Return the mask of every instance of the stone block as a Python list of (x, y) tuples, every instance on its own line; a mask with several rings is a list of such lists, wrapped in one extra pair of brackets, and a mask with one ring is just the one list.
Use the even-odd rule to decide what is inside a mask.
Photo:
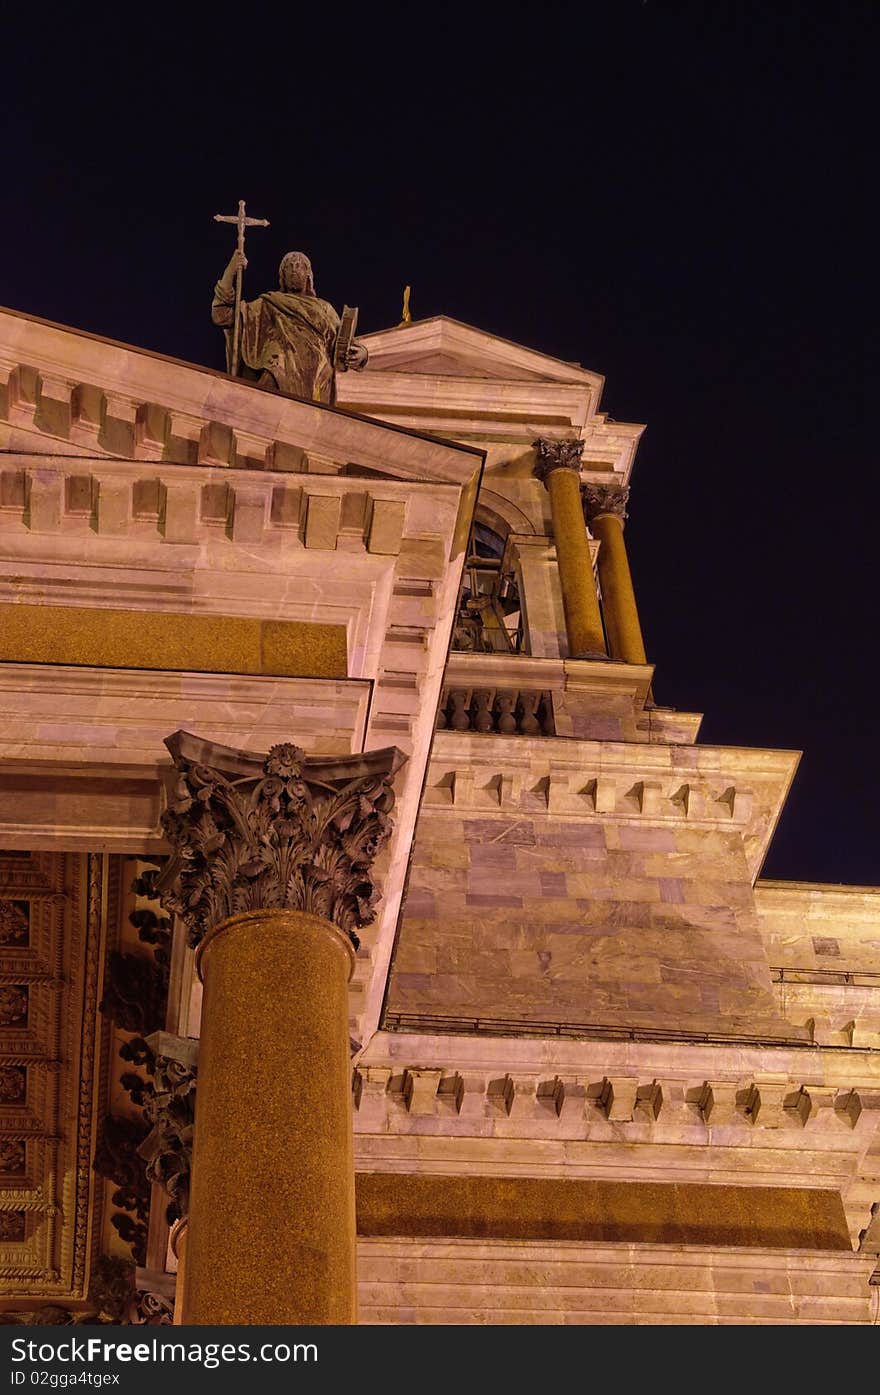
[(174, 481), (166, 479), (163, 483), (160, 517), (160, 529), (167, 543), (194, 543), (197, 535), (199, 501), (199, 488), (197, 482), (193, 480)]
[(437, 1092), (442, 1076), (442, 1070), (406, 1069), (403, 1076), (403, 1099), (409, 1113), (419, 1115), (435, 1115), (437, 1111)]
[(599, 1098), (600, 1108), (610, 1122), (631, 1122), (635, 1111), (638, 1086), (638, 1077), (606, 1077)]
[(341, 511), (341, 498), (337, 496), (323, 496), (315, 494), (306, 494), (306, 517), (304, 543), (307, 549), (335, 550), (337, 541)]
[(98, 533), (104, 535), (122, 534), (126, 529), (129, 521), (131, 489), (127, 479), (99, 478), (96, 516)]
[(117, 393), (105, 392), (103, 400), (103, 410), (98, 440), (103, 449), (114, 455), (130, 459), (135, 456), (137, 406), (132, 400)]
[(367, 548), (369, 552), (381, 555), (396, 555), (400, 549), (405, 520), (406, 502), (374, 499), (368, 527)]
[(25, 513), (25, 522), (34, 533), (54, 533), (60, 529), (64, 510), (64, 491), (63, 478), (58, 472), (36, 468), (30, 474), (30, 485)]
[(263, 540), (269, 496), (266, 488), (257, 486), (250, 488), (238, 484), (233, 492), (232, 537), (235, 542), (241, 544), (258, 544)]

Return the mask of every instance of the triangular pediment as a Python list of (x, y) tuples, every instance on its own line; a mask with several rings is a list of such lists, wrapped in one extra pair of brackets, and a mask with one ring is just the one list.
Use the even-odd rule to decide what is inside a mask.
[(561, 360), (444, 316), (438, 317), (361, 336), (369, 351), (368, 372), (394, 373), (478, 380), (582, 385), (601, 393), (603, 377), (578, 365)]
[(34, 454), (83, 456), (321, 474), (364, 472), (394, 479), (465, 485), (480, 470), (483, 453), (467, 446), (387, 424), (361, 413), (272, 392), (226, 374), (0, 307), (0, 449)]

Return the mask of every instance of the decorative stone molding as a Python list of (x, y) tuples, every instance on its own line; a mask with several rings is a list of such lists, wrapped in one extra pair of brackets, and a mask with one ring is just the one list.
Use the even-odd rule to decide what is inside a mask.
[[(747, 826), (752, 818), (756, 792), (750, 788), (737, 788), (715, 778), (683, 783), (678, 777), (634, 779), (633, 774), (603, 769), (599, 763), (580, 772), (561, 769), (538, 770), (456, 764), (453, 769), (441, 770), (439, 751), (426, 790), (428, 804), (461, 804), (469, 808), (506, 808), (532, 814), (541, 812), (571, 816), (615, 815), (621, 817), (740, 827)], [(492, 690), (451, 689), (438, 717), (438, 730), (553, 737), (550, 694), (513, 694), (515, 705), (503, 704)], [(501, 721), (512, 714), (515, 725), (514, 734), (501, 728)]]
[[(327, 549), (396, 557), (405, 543), (406, 489), (397, 481), (384, 482), (373, 490), (356, 489), (337, 472), (319, 476), (321, 484), (310, 483), (305, 461), (298, 461), (304, 472), (287, 479), (269, 463), (259, 466), (263, 478), (247, 467), (260, 453), (256, 450), (244, 461), (235, 449), (240, 433), (226, 433), (209, 459), (196, 468), (158, 460), (154, 465), (109, 459), (98, 466), (72, 459), (62, 467), (44, 458), (0, 470), (0, 531), (14, 536), (24, 534), (93, 533), (103, 538), (187, 544), (210, 540), (213, 545), (268, 545), (288, 549)], [(224, 472), (223, 482), (202, 483), (206, 469)]]
[(590, 524), (602, 514), (612, 514), (623, 522), (627, 516), (627, 506), (629, 495), (629, 488), (616, 481), (602, 484), (589, 483), (582, 485), (581, 492), (586, 523)]
[(163, 1022), (168, 983), (167, 971), (141, 956), (113, 951), (108, 960), (108, 976), (99, 1009), (124, 1031), (143, 1035), (157, 1028)]
[(168, 1193), (170, 1199), (165, 1218), (170, 1225), (188, 1214), (195, 1109), (198, 1053), (199, 1041), (159, 1031), (149, 1037), (147, 1044), (154, 1056), (152, 1091), (144, 1101), (144, 1113), (154, 1127), (137, 1150), (146, 1161), (146, 1173), (149, 1181), (160, 1183)]
[(379, 894), (371, 876), (374, 859), (390, 836), (394, 794), (390, 780), (407, 758), (395, 746), (340, 759), (310, 758), (294, 744), (276, 744), (266, 756), (233, 750), (180, 731), (165, 740), (179, 775), (161, 823), (173, 853), (155, 888), (166, 908), (179, 914), (186, 925), (189, 945), (196, 947), (210, 928), (235, 914), (256, 909), (298, 909), (331, 920), (358, 945), (356, 930), (372, 923)]
[(148, 1132), (148, 1125), (122, 1116), (108, 1115), (103, 1121), (96, 1148), (93, 1166), (95, 1172), (117, 1184), (112, 1196), (113, 1205), (121, 1209), (111, 1217), (111, 1222), (123, 1240), (130, 1245), (133, 1256), (138, 1263), (145, 1263), (150, 1194), (145, 1165), (138, 1151)]
[(549, 475), (554, 471), (560, 469), (570, 470), (579, 475), (584, 445), (583, 440), (568, 439), (558, 440), (540, 437), (533, 441), (536, 457), (533, 473), (546, 486)]
[(661, 1080), (615, 1073), (592, 1079), (557, 1074), (548, 1078), (513, 1072), (460, 1073), (454, 1070), (412, 1066), (401, 1068), (361, 1067), (354, 1071), (353, 1090), (356, 1132), (381, 1132), (406, 1114), (438, 1117), (452, 1112), (472, 1119), (481, 1134), (480, 1120), (502, 1117), (520, 1122), (528, 1134), (530, 1120), (540, 1125), (542, 1134), (548, 1120), (558, 1122), (560, 1137), (587, 1136), (591, 1125), (606, 1122), (637, 1127), (685, 1123), (698, 1130), (734, 1126), (744, 1130), (854, 1130), (862, 1119), (864, 1129), (876, 1126), (880, 1109), (880, 1090), (824, 1087), (801, 1083), (796, 1078), (757, 1076), (744, 1081), (704, 1081)]

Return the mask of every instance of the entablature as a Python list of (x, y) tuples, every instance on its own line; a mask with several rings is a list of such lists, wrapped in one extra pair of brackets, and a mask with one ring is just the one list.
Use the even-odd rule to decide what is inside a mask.
[(685, 825), (689, 827), (727, 829), (741, 837), (752, 881), (757, 877), (799, 760), (798, 752), (703, 746), (688, 746), (550, 737), (525, 743), (520, 737), (467, 732), (437, 731), (427, 777), (424, 804), (431, 809), (477, 810), (504, 818), (520, 816)]

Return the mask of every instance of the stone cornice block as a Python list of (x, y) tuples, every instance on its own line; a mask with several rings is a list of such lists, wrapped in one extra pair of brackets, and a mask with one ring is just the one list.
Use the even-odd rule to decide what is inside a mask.
[(69, 433), (71, 441), (98, 449), (98, 439), (103, 419), (104, 409), (104, 396), (100, 389), (87, 384), (77, 383), (73, 389), (71, 401), (72, 416)]
[(274, 467), (274, 444), (269, 437), (261, 436), (236, 428), (233, 432), (232, 453), (232, 462), (237, 469), (270, 469)]
[(335, 550), (339, 531), (342, 503), (341, 497), (334, 495), (323, 495), (306, 491), (306, 517), (304, 537), (305, 547), (326, 550)]
[(196, 541), (199, 521), (199, 485), (192, 479), (177, 480), (164, 478), (161, 485), (160, 529), (166, 541), (172, 543), (190, 544)]
[(400, 550), (406, 513), (406, 504), (402, 501), (373, 498), (367, 534), (367, 548), (369, 552), (381, 555), (397, 555)]
[(428, 1070), (406, 1069), (403, 1076), (403, 1099), (408, 1113), (418, 1115), (435, 1115), (437, 1111), (437, 1097), (438, 1089), (443, 1074), (441, 1070)]
[(159, 460), (163, 458), (169, 433), (170, 415), (166, 410), (154, 403), (146, 403), (139, 406), (136, 413), (135, 430), (136, 453), (138, 458)]
[(233, 495), (232, 525), (231, 529), (233, 541), (240, 544), (250, 544), (257, 545), (262, 542), (271, 504), (272, 492), (271, 482), (266, 482), (250, 486), (240, 485), (235, 488)]
[(602, 1084), (598, 1099), (599, 1107), (609, 1122), (631, 1122), (634, 1114), (639, 1083), (637, 1077), (616, 1076), (612, 1078), (606, 1077)]
[[(871, 1208), (871, 1218), (868, 1225), (859, 1235), (859, 1251), (866, 1254), (880, 1255), (880, 1202), (875, 1202)], [(876, 1276), (872, 1276), (871, 1283), (880, 1283), (880, 1272)]]
[(54, 533), (60, 531), (64, 512), (64, 480), (61, 472), (35, 469), (29, 473), (27, 488), (27, 500), (25, 508), (25, 521), (30, 530), (36, 533)]
[(357, 1069), (353, 1075), (354, 1104), (357, 1111), (359, 1124), (368, 1131), (373, 1128), (381, 1129), (387, 1116), (389, 1087), (392, 1075), (390, 1068), (369, 1067)]
[(131, 517), (131, 485), (127, 479), (99, 478), (97, 482), (97, 495), (96, 518), (97, 530), (99, 534), (121, 534), (125, 532)]
[(1, 363), (0, 368), (0, 403), (8, 420), (12, 424), (26, 427), (33, 426), (37, 407), (39, 375), (35, 369), (25, 364)]
[(98, 444), (108, 453), (126, 458), (134, 457), (136, 446), (136, 432), (137, 414), (142, 404), (119, 392), (105, 391), (103, 397), (101, 426), (98, 437)]
[(42, 373), (39, 380), (37, 407), (34, 416), (34, 423), (40, 430), (44, 430), (52, 435), (67, 436), (70, 432), (72, 408), (72, 397), (75, 385), (71, 380)]

